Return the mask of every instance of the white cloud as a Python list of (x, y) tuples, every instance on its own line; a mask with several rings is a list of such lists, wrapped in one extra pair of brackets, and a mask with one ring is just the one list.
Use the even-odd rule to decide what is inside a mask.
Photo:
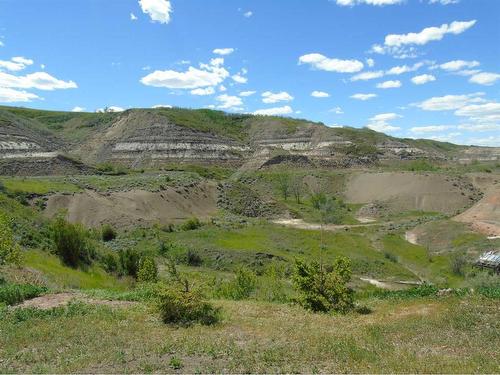
[(172, 11), (172, 7), (169, 0), (139, 0), (139, 4), (144, 14), (148, 14), (153, 22), (158, 22), (164, 24), (168, 24), (171, 19), (170, 15)]
[(469, 80), (469, 82), (487, 86), (492, 85), (498, 80), (500, 80), (500, 74), (494, 73), (484, 72), (482, 72), (471, 76)]
[(493, 135), (495, 136), (491, 136), (484, 138), (474, 138), (468, 139), (468, 143), (471, 144), (479, 145), (484, 146), (500, 146), (500, 135)]
[(215, 54), (221, 55), (223, 56), (228, 55), (234, 52), (234, 48), (216, 48), (218, 49), (214, 49), (213, 52)]
[(130, 15), (130, 20), (133, 21), (134, 21), (138, 19), (136, 15), (135, 14), (131, 12)]
[(287, 105), (286, 106), (263, 109), (257, 110), (252, 114), (258, 115), (275, 116), (280, 115), (284, 115), (288, 114), (293, 113), (293, 111), (291, 107)]
[(311, 91), (311, 96), (317, 98), (326, 98), (330, 97), (330, 94), (326, 92), (320, 91), (313, 91), (312, 93)]
[(200, 88), (194, 89), (189, 92), (193, 95), (203, 96), (215, 94), (215, 89), (212, 87), (207, 87), (205, 88)]
[(72, 81), (64, 81), (56, 78), (45, 72), (37, 72), (25, 75), (26, 76), (17, 76), (4, 72), (0, 72), (0, 87), (9, 88), (35, 89), (51, 91), (57, 89), (62, 89), (77, 88), (77, 84)]
[(442, 125), (433, 125), (435, 126), (431, 126), (413, 127), (409, 130), (414, 133), (429, 133), (442, 131), (454, 128), (454, 126)]
[(341, 107), (337, 106), (338, 107), (335, 107), (329, 110), (329, 112), (332, 112), (336, 114), (342, 114), (344, 113)]
[(239, 72), (231, 77), (235, 82), (240, 83), (242, 84), (247, 83), (248, 79), (240, 74)]
[(500, 122), (496, 123), (491, 123), (485, 122), (487, 123), (465, 123), (458, 125), (458, 128), (464, 130), (476, 132), (491, 131), (500, 131)]
[(388, 122), (403, 117), (395, 113), (383, 113), (374, 116), (369, 119), (369, 123), (367, 125), (368, 128), (379, 132), (388, 132), (400, 130), (402, 128), (392, 125)]
[(75, 112), (81, 112), (85, 111), (85, 108), (84, 107), (76, 106), (70, 111)]
[(476, 20), (472, 20), (470, 21), (455, 21), (449, 24), (443, 24), (439, 27), (428, 27), (417, 33), (399, 34), (390, 34), (385, 37), (384, 45), (391, 47), (397, 47), (414, 44), (419, 45), (424, 45), (431, 41), (437, 41), (442, 39), (447, 34), (460, 34), (475, 25)]
[(121, 112), (125, 110), (124, 108), (117, 106), (108, 106), (110, 107), (100, 108), (96, 109), (95, 112), (98, 113), (104, 113), (117, 112)]
[(222, 92), (228, 91), (227, 90), (227, 89), (224, 85), (220, 84), (222, 85), (219, 85), (218, 90)]
[(465, 106), (473, 103), (484, 102), (484, 99), (480, 97), (485, 93), (472, 93), (474, 94), (462, 95), (447, 95), (439, 97), (433, 97), (415, 105), (420, 108), (427, 111), (439, 111), (454, 110)]
[(320, 70), (333, 72), (346, 73), (353, 73), (358, 72), (363, 69), (363, 64), (361, 61), (350, 59), (352, 60), (344, 60), (333, 58), (329, 58), (321, 54), (317, 53), (311, 53), (299, 57), (299, 64), (309, 64), (314, 68)]
[(239, 107), (243, 105), (243, 102), (241, 98), (237, 96), (232, 96), (225, 94), (224, 94), (217, 97), (216, 100), (222, 104), (219, 104), (217, 108), (222, 109), (239, 109)]
[(369, 58), (365, 60), (367, 61), (366, 62), (368, 66), (368, 67), (372, 67), (376, 64), (375, 63), (374, 59), (370, 58)]
[(434, 4), (438, 3), (442, 5), (446, 5), (455, 4), (459, 3), (460, 0), (429, 0), (429, 4)]
[(248, 11), (244, 13), (244, 15), (243, 13), (244, 17), (249, 18), (253, 15), (253, 12), (252, 11)]
[(455, 72), (454, 73), (454, 74), (462, 76), (470, 76), (475, 75), (481, 72), (480, 70), (474, 69), (464, 69), (466, 70), (462, 70)]
[(166, 71), (157, 70), (147, 75), (139, 81), (145, 85), (156, 87), (162, 87), (174, 89), (193, 89), (210, 86), (212, 87), (221, 83), (229, 76), (229, 72), (225, 68), (218, 66), (202, 64), (201, 69), (190, 67), (184, 72), (180, 72), (172, 70), (164, 70)]
[(476, 122), (483, 123), (487, 123), (500, 122), (500, 103), (494, 102), (490, 102), (482, 104), (469, 104), (460, 108), (455, 111), (455, 115), (463, 117), (469, 117), (469, 120)]
[(351, 81), (365, 80), (369, 80), (379, 78), (384, 76), (384, 72), (382, 71), (367, 71), (355, 75), (350, 78)]
[(391, 80), (387, 81), (377, 84), (376, 87), (382, 89), (398, 88), (402, 86), (402, 85), (401, 81), (397, 80)]
[(12, 60), (0, 60), (0, 69), (6, 69), (12, 71), (19, 71), (24, 69), (28, 66), (34, 64), (33, 60), (24, 58), (25, 57), (14, 57), (10, 59)]
[(377, 97), (377, 95), (372, 93), (368, 94), (359, 93), (352, 95), (351, 94), (350, 98), (358, 100), (360, 100), (364, 101), (372, 99), (376, 97)]
[(378, 6), (391, 5), (400, 4), (404, 1), (402, 0), (336, 0), (337, 5), (344, 6), (352, 6), (362, 4), (373, 5)]
[(155, 109), (160, 108), (172, 108), (172, 105), (162, 104), (158, 104), (151, 107)]
[(422, 75), (414, 76), (411, 80), (414, 84), (418, 85), (422, 85), (436, 80), (435, 76), (428, 74), (424, 74)]
[(386, 70), (386, 75), (399, 75), (404, 73), (411, 72), (415, 71), (421, 68), (424, 64), (423, 62), (419, 62), (421, 63), (417, 63), (412, 66), (405, 65), (401, 66), (397, 66), (393, 67), (387, 71)]
[(10, 88), (0, 87), (0, 102), (4, 103), (25, 102), (29, 102), (35, 99), (41, 99), (37, 95), (23, 90), (17, 90)]
[(466, 68), (470, 69), (478, 66), (481, 64), (477, 61), (454, 60), (439, 65), (440, 68), (447, 71), (457, 71)]
[(262, 101), (267, 104), (280, 102), (283, 101), (290, 101), (294, 99), (295, 98), (288, 93), (283, 91), (282, 92), (274, 93), (269, 91), (265, 91), (267, 92), (262, 93)]
[(255, 94), (257, 92), (255, 91), (243, 91), (238, 94), (243, 97), (247, 97)]

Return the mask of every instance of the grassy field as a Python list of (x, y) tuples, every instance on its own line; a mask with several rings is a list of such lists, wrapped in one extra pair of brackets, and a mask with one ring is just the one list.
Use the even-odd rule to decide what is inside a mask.
[(368, 316), (354, 313), (344, 316), (334, 316), (308, 313), (297, 307), (279, 304), (245, 301), (215, 301), (224, 311), (224, 320), (216, 326), (171, 327), (160, 322), (148, 307), (141, 304), (126, 308), (92, 307), (76, 306), (64, 312), (47, 316), (26, 313), (9, 314), (0, 320), (0, 373), (23, 372), (50, 373), (56, 372), (113, 373), (185, 372), (190, 373), (225, 372), (285, 372), (330, 373), (335, 372), (478, 373), (495, 373), (500, 371), (498, 348), (500, 344), (499, 308), (498, 301), (476, 296), (464, 298), (452, 297), (415, 299), (402, 301), (368, 300), (362, 302), (372, 311)]

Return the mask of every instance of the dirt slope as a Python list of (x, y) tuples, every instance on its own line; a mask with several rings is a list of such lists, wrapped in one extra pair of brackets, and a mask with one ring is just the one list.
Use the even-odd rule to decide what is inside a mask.
[(500, 236), (500, 186), (488, 190), (480, 201), (472, 207), (463, 213), (455, 217), (454, 220), (471, 224), (472, 229), (490, 236)]
[(387, 202), (390, 208), (400, 211), (405, 210), (418, 210), (438, 212), (452, 214), (471, 205), (477, 195), (478, 191), (466, 180), (435, 174), (426, 174), (395, 172), (386, 172), (384, 173), (361, 173), (353, 175), (346, 184), (345, 197), (348, 202), (355, 203)]
[(107, 222), (118, 227), (124, 227), (144, 224), (149, 225), (156, 223), (164, 224), (181, 222), (194, 216), (204, 220), (217, 212), (217, 191), (214, 183), (202, 183), (193, 187), (187, 188), (169, 188), (160, 192), (152, 192), (140, 190), (134, 190), (123, 192), (101, 193), (88, 190), (84, 192), (71, 195), (57, 194), (48, 198), (45, 214), (50, 218), (62, 210), (67, 210), (68, 221), (78, 222), (90, 227), (98, 227)]

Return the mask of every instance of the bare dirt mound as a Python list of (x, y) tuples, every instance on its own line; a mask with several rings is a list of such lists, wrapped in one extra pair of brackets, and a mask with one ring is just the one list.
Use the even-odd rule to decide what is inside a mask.
[(477, 199), (479, 192), (471, 183), (464, 179), (435, 174), (426, 174), (395, 172), (386, 172), (382, 173), (361, 173), (353, 175), (346, 184), (345, 199), (350, 203), (361, 203), (382, 202), (387, 203), (388, 207), (396, 211), (413, 210), (419, 210), (433, 212), (441, 212), (447, 214), (453, 214), (468, 207)]
[(98, 227), (105, 223), (111, 224), (117, 227), (124, 227), (142, 225), (179, 223), (193, 216), (206, 220), (217, 212), (217, 192), (216, 185), (212, 183), (201, 183), (196, 185), (187, 187), (169, 188), (159, 192), (152, 192), (141, 190), (132, 190), (124, 192), (118, 192), (100, 193), (88, 190), (84, 192), (70, 195), (58, 194), (50, 196), (47, 201), (46, 215), (52, 217), (62, 210), (66, 210), (68, 220), (72, 222), (78, 222), (90, 227)]
[(481, 233), (491, 236), (500, 236), (500, 186), (495, 186), (486, 191), (485, 196), (477, 203), (469, 209), (461, 214), (455, 217), (454, 220), (466, 223), (470, 223), (472, 229)]

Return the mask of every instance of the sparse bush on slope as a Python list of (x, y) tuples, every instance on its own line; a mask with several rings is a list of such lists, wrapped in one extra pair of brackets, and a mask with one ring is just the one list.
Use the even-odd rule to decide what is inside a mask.
[(0, 212), (0, 265), (10, 263), (19, 265), (21, 261), (21, 250), (19, 246), (15, 241), (10, 221), (7, 216)]
[(52, 225), (52, 236), (54, 244), (54, 251), (61, 259), (65, 265), (75, 268), (81, 265), (90, 265), (92, 262), (92, 252), (89, 247), (87, 232), (84, 227), (78, 224), (72, 224), (68, 222), (62, 217), (57, 217)]

